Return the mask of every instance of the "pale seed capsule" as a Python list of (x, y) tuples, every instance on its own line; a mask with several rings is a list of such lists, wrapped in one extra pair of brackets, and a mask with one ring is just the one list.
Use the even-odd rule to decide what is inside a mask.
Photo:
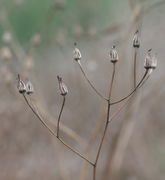
[(1, 65), (0, 70), (0, 75), (3, 80), (6, 84), (11, 84), (13, 79), (13, 77), (12, 73), (9, 68), (9, 67), (5, 65)]
[(83, 31), (82, 27), (78, 24), (74, 26), (73, 31), (73, 35), (79, 38), (80, 37), (82, 36), (83, 32)]
[(6, 44), (10, 44), (12, 41), (12, 36), (10, 32), (6, 31), (6, 33), (5, 31), (2, 37), (2, 41)]
[(27, 71), (31, 71), (34, 67), (34, 60), (32, 56), (27, 56), (26, 59), (25, 57), (24, 66)]
[(17, 87), (20, 94), (21, 93), (22, 94), (26, 92), (26, 87), (25, 83), (21, 80), (19, 74), (18, 77), (18, 83)]
[(68, 94), (68, 90), (66, 85), (64, 84), (61, 77), (57, 76), (58, 81), (59, 85), (59, 89), (62, 96), (66, 96)]
[(76, 47), (76, 43), (73, 45), (75, 45), (75, 49), (73, 51), (73, 57), (75, 61), (81, 60), (82, 57), (81, 54), (80, 50)]
[(152, 69), (155, 69), (157, 66), (157, 59), (155, 54), (152, 59)]
[(62, 29), (58, 30), (58, 32), (56, 34), (56, 35), (55, 39), (58, 45), (62, 47), (64, 46), (66, 42), (66, 38), (65, 33), (63, 29)]
[(10, 60), (12, 58), (12, 54), (9, 48), (8, 47), (4, 47), (0, 49), (0, 58), (3, 60)]
[(133, 47), (135, 48), (139, 48), (140, 46), (140, 40), (139, 35), (139, 31), (137, 30), (134, 35), (133, 40)]
[(41, 39), (41, 35), (38, 33), (37, 33), (32, 37), (31, 42), (33, 46), (37, 46), (41, 44), (42, 40)]
[(33, 93), (34, 91), (34, 89), (32, 84), (29, 80), (26, 84), (26, 93), (29, 95)]
[(157, 66), (157, 60), (156, 56), (151, 54), (152, 49), (149, 49), (145, 59), (144, 66), (145, 69), (155, 69)]
[(116, 63), (118, 60), (119, 59), (118, 54), (115, 48), (117, 47), (113, 46), (112, 47), (110, 51), (110, 55), (109, 53), (110, 57), (110, 59), (112, 63)]
[(91, 27), (87, 30), (89, 31), (87, 32), (90, 37), (94, 37), (97, 33), (97, 29), (95, 27)]
[(151, 53), (152, 49), (149, 49), (145, 58), (144, 64), (144, 68), (147, 69), (151, 69), (152, 63), (152, 57)]

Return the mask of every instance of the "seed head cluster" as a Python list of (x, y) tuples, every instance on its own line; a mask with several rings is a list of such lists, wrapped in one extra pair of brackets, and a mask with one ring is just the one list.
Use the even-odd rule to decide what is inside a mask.
[(23, 94), (27, 93), (29, 95), (33, 93), (34, 91), (34, 89), (32, 84), (29, 80), (27, 83), (24, 83), (23, 79), (22, 81), (19, 74), (18, 76), (18, 82), (17, 86), (19, 93)]

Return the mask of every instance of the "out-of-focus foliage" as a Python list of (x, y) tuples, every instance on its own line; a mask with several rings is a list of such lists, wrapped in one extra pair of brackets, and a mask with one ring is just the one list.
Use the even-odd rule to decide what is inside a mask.
[[(34, 0), (1, 0), (1, 6), (0, 10), (7, 11), (9, 19), (15, 35), (21, 43), (29, 40), (34, 33), (39, 32), (43, 32), (49, 29), (49, 31), (56, 31), (60, 28), (65, 29), (70, 34), (76, 25), (80, 25), (83, 29), (87, 31), (89, 29), (93, 27), (97, 28), (98, 30), (102, 30), (115, 22), (116, 24), (116, 19), (121, 22), (127, 16), (129, 11), (128, 8), (128, 1), (112, 0), (92, 0), (88, 1), (74, 0)], [(124, 9), (125, 9), (122, 13), (122, 17), (120, 13)]]

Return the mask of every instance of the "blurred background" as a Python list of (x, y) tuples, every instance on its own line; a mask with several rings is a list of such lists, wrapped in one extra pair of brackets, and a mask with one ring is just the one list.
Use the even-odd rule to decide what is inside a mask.
[[(30, 79), (34, 86), (35, 92), (30, 98), (38, 112), (55, 132), (58, 115), (63, 101), (58, 89), (57, 75), (61, 75), (69, 90), (61, 121), (61, 135), (65, 141), (80, 152), (88, 156), (90, 160), (94, 161), (98, 148), (106, 118), (106, 103), (95, 94), (84, 78), (77, 64), (73, 59), (74, 41), (82, 53), (82, 64), (90, 80), (101, 93), (107, 96), (109, 84), (112, 72), (112, 65), (109, 59), (109, 50), (115, 43), (119, 53), (119, 61), (117, 65), (115, 81), (112, 94), (113, 101), (120, 99), (133, 89), (133, 60), (134, 50), (132, 46), (132, 39), (137, 28), (140, 33), (141, 45), (138, 51), (138, 82), (142, 76), (144, 71), (143, 65), (146, 53), (151, 47), (157, 55), (158, 61), (158, 67), (132, 100), (128, 104), (114, 119), (110, 125), (103, 146), (97, 169), (97, 179), (108, 180), (165, 180), (165, 124), (164, 119), (165, 113), (164, 109), (165, 75), (164, 66), (165, 48), (165, 23), (164, 19), (165, 11), (165, 1), (157, 0), (61, 0), (0, 0), (0, 119), (1, 123), (0, 130), (0, 180), (7, 180), (92, 180), (92, 167), (84, 162), (60, 143), (57, 139), (49, 134), (48, 130), (44, 128), (26, 104), (22, 96), (17, 92), (17, 76), (19, 72), (23, 80)], [(117, 105), (112, 108), (112, 114), (121, 106)]]

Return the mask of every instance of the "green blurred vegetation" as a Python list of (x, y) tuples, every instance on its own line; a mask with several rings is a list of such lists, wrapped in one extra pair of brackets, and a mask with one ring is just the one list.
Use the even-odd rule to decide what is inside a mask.
[[(44, 33), (47, 29), (54, 32), (59, 28), (63, 28), (69, 32), (72, 31), (74, 25), (82, 25), (83, 29), (87, 29), (94, 26), (99, 29), (103, 29), (113, 23), (117, 14), (119, 13), (117, 9), (121, 10), (120, 9), (124, 7), (127, 8), (127, 1), (113, 0), (89, 0), (91, 1), (73, 0), (66, 1), (60, 0), (56, 1), (52, 0), (20, 0), (1, 0), (0, 4), (3, 10), (7, 11), (8, 17), (14, 34), (18, 39), (22, 43), (28, 41), (34, 33), (39, 32)], [(63, 3), (64, 8), (55, 8), (56, 3)], [(116, 4), (118, 5), (118, 8), (115, 8)], [(126, 11), (122, 13), (128, 13)]]
[[(39, 32), (43, 35), (48, 34), (50, 35), (55, 32), (60, 28), (66, 30), (68, 35), (70, 35), (75, 25), (79, 25), (84, 29), (82, 30), (87, 30), (91, 27), (95, 27), (99, 31), (108, 27), (114, 23), (120, 22), (124, 20), (128, 17), (130, 12), (129, 5), (129, 0), (83, 0), (85, 1), (79, 0), (20, 0), (0, 0), (0, 6), (1, 6), (0, 10), (6, 11), (8, 15), (9, 22), (12, 28), (13, 33), (17, 38), (17, 39), (21, 44), (27, 42), (35, 33)], [(62, 7), (58, 8), (54, 7), (62, 3)], [(3, 28), (0, 28), (0, 33), (3, 33)], [(157, 1), (155, 0), (150, 0), (150, 3)], [(137, 0), (132, 1), (137, 2)]]

